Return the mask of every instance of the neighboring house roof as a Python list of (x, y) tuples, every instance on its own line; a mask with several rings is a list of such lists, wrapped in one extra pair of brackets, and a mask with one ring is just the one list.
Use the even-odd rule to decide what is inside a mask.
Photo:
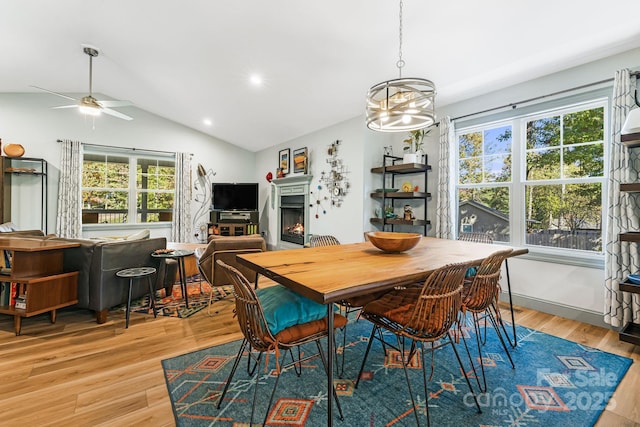
[(480, 210), (484, 211), (489, 214), (497, 217), (503, 220), (508, 222), (509, 219), (507, 215), (497, 210), (475, 201), (470, 200), (468, 201), (464, 201), (459, 204), (461, 208), (462, 207), (468, 205), (476, 208)]

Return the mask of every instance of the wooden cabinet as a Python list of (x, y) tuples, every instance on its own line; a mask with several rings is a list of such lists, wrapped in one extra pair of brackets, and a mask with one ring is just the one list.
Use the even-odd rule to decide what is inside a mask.
[(0, 214), (3, 223), (11, 221), (12, 190), (20, 189), (20, 186), (29, 184), (29, 181), (35, 180), (40, 187), (39, 199), (33, 194), (29, 193), (29, 203), (35, 209), (37, 208), (40, 213), (40, 229), (47, 235), (47, 207), (48, 203), (47, 188), (47, 184), (48, 164), (44, 159), (23, 157), (0, 157), (3, 172), (0, 181), (2, 189), (2, 201), (0, 205)]
[(209, 227), (208, 236), (216, 235), (227, 236), (240, 236), (254, 234), (259, 234), (259, 225), (256, 223), (235, 223), (219, 222), (217, 223), (209, 223), (208, 225)]
[(25, 303), (25, 308), (18, 308), (14, 305), (0, 306), (0, 314), (14, 315), (14, 327), (16, 335), (20, 335), (22, 318), (49, 312), (51, 322), (56, 323), (56, 310), (77, 303), (77, 286), (78, 272), (63, 272), (63, 266), (64, 248), (79, 246), (79, 243), (30, 239), (8, 238), (0, 238), (0, 251), (8, 251), (12, 253), (10, 274), (2, 279), (6, 286), (14, 286), (18, 296), (23, 296)]
[[(632, 343), (636, 345), (640, 345), (640, 325), (629, 321), (622, 329), (619, 333), (619, 340)], [(621, 142), (630, 148), (640, 147), (640, 133), (621, 135)], [(640, 243), (640, 232), (636, 231), (629, 231), (619, 234), (619, 240), (625, 242)], [(640, 294), (640, 285), (635, 284), (626, 279), (624, 283), (620, 283), (619, 287), (621, 291)], [(621, 192), (640, 193), (640, 183), (621, 183), (619, 188)]]
[[(375, 210), (380, 214), (371, 218), (370, 222), (383, 228), (390, 228), (393, 232), (396, 225), (417, 227), (422, 227), (422, 234), (426, 235), (430, 222), (427, 218), (427, 203), (431, 195), (427, 190), (428, 186), (428, 173), (432, 167), (427, 164), (425, 155), (425, 164), (419, 163), (402, 164), (402, 158), (389, 155), (383, 155), (383, 166), (372, 168), (370, 172), (381, 175), (381, 188), (371, 194), (371, 197), (380, 201), (379, 209)], [(405, 219), (401, 211), (402, 203), (411, 200), (421, 201), (424, 212), (421, 216), (410, 219)], [(412, 183), (411, 188), (403, 188), (403, 183), (398, 181), (405, 180), (410, 177), (418, 177), (420, 183), (416, 188)], [(392, 207), (394, 216), (386, 215), (386, 207)]]

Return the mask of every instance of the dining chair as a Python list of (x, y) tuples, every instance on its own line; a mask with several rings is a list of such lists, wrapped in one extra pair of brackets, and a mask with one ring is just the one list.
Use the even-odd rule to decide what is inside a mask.
[[(358, 311), (367, 303), (375, 299), (386, 292), (376, 293), (356, 297), (340, 301), (337, 303), (340, 308), (342, 314), (348, 319), (349, 314)], [(312, 235), (309, 240), (309, 247), (315, 247), (340, 245), (339, 239), (331, 235)], [(346, 345), (347, 325), (342, 328), (343, 333), (341, 361), (336, 365), (338, 377), (342, 377), (344, 373), (345, 358), (344, 353)], [(336, 358), (338, 358), (339, 352), (336, 345)]]
[[(509, 299), (510, 315), (511, 319), (513, 339), (508, 334), (504, 323), (500, 317), (500, 327), (502, 328), (506, 338), (514, 349), (517, 345), (517, 338), (515, 325), (515, 316), (513, 306), (509, 269), (508, 262), (508, 258), (505, 258), (504, 262), (507, 284), (507, 288)], [(458, 234), (458, 240), (480, 243), (488, 243), (490, 244), (494, 242), (493, 236), (489, 233), (475, 232), (463, 232)]]
[[(423, 381), (427, 424), (430, 425), (429, 407), (425, 355), (425, 343), (430, 343), (432, 359), (436, 356), (436, 350), (447, 345), (451, 345), (479, 412), (482, 412), (476, 396), (451, 334), (451, 328), (457, 326), (461, 316), (462, 292), (464, 276), (470, 264), (466, 263), (450, 264), (433, 271), (422, 284), (415, 284), (390, 291), (380, 298), (365, 305), (361, 312), (361, 316), (373, 323), (372, 329), (355, 386), (357, 388), (363, 373), (373, 340), (377, 339), (381, 341), (386, 352), (387, 346), (400, 352), (402, 363), (417, 424), (420, 425), (419, 413), (422, 408), (418, 408), (414, 399), (407, 367), (415, 355), (422, 358)], [(384, 340), (383, 329), (396, 335), (396, 344)], [(433, 373), (434, 364), (430, 364)], [(408, 341), (411, 345), (407, 351)]]
[[(485, 371), (485, 361), (482, 350), (482, 345), (486, 340), (487, 319), (490, 321), (509, 360), (512, 368), (516, 368), (502, 335), (499, 325), (501, 316), (498, 304), (498, 298), (500, 291), (499, 281), (502, 263), (512, 251), (512, 248), (495, 252), (484, 259), (478, 268), (474, 276), (464, 281), (462, 292), (462, 309), (464, 313), (470, 312), (472, 316), (472, 321), (475, 331), (478, 354), (482, 375), (483, 385), (480, 384), (480, 378), (476, 374), (476, 379), (481, 392), (487, 392), (487, 385)], [(484, 340), (481, 340), (481, 333), (480, 329), (481, 321), (484, 327)], [(477, 373), (475, 366), (472, 361), (472, 369)], [(470, 360), (473, 360), (470, 354)]]
[[(275, 352), (277, 373), (274, 386), (270, 396), (263, 423), (265, 424), (273, 401), (280, 376), (288, 368), (293, 366), (297, 376), (301, 375), (303, 362), (319, 355), (327, 372), (327, 362), (320, 341), (328, 336), (327, 308), (290, 290), (279, 284), (264, 288), (254, 289), (252, 285), (240, 271), (218, 259), (217, 262), (228, 277), (233, 286), (232, 290), (236, 303), (235, 313), (244, 338), (241, 344), (223, 391), (217, 404), (219, 410), (241, 359), (247, 349), (248, 362), (247, 370), (250, 377), (260, 366), (263, 353)], [(314, 342), (319, 352), (302, 356), (299, 346)], [(250, 425), (254, 425), (253, 420), (257, 400), (259, 379), (255, 381)], [(343, 327), (347, 322), (347, 318), (334, 312), (334, 328)], [(333, 394), (341, 420), (343, 413), (334, 387)], [(284, 365), (285, 358), (288, 353), (291, 357), (291, 363)], [(293, 353), (293, 348), (297, 348), (297, 359)], [(278, 361), (280, 351), (282, 355)], [(250, 367), (253, 359), (254, 365)]]

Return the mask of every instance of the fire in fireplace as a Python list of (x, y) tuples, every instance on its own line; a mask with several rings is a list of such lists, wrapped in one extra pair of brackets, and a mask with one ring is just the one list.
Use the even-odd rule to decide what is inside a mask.
[(281, 240), (284, 241), (301, 245), (304, 245), (304, 195), (282, 195), (280, 200), (281, 218)]

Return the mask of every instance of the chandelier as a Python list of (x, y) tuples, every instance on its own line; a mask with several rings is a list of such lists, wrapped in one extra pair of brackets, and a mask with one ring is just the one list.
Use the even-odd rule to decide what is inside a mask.
[(370, 88), (367, 95), (366, 122), (368, 128), (375, 131), (388, 132), (396, 132), (418, 130), (432, 125), (435, 121), (434, 101), (435, 95), (435, 84), (429, 80), (418, 78), (402, 78), (402, 69), (406, 63), (402, 58), (403, 2), (400, 0), (399, 17), (399, 58), (396, 64), (399, 72), (399, 78), (378, 83)]

